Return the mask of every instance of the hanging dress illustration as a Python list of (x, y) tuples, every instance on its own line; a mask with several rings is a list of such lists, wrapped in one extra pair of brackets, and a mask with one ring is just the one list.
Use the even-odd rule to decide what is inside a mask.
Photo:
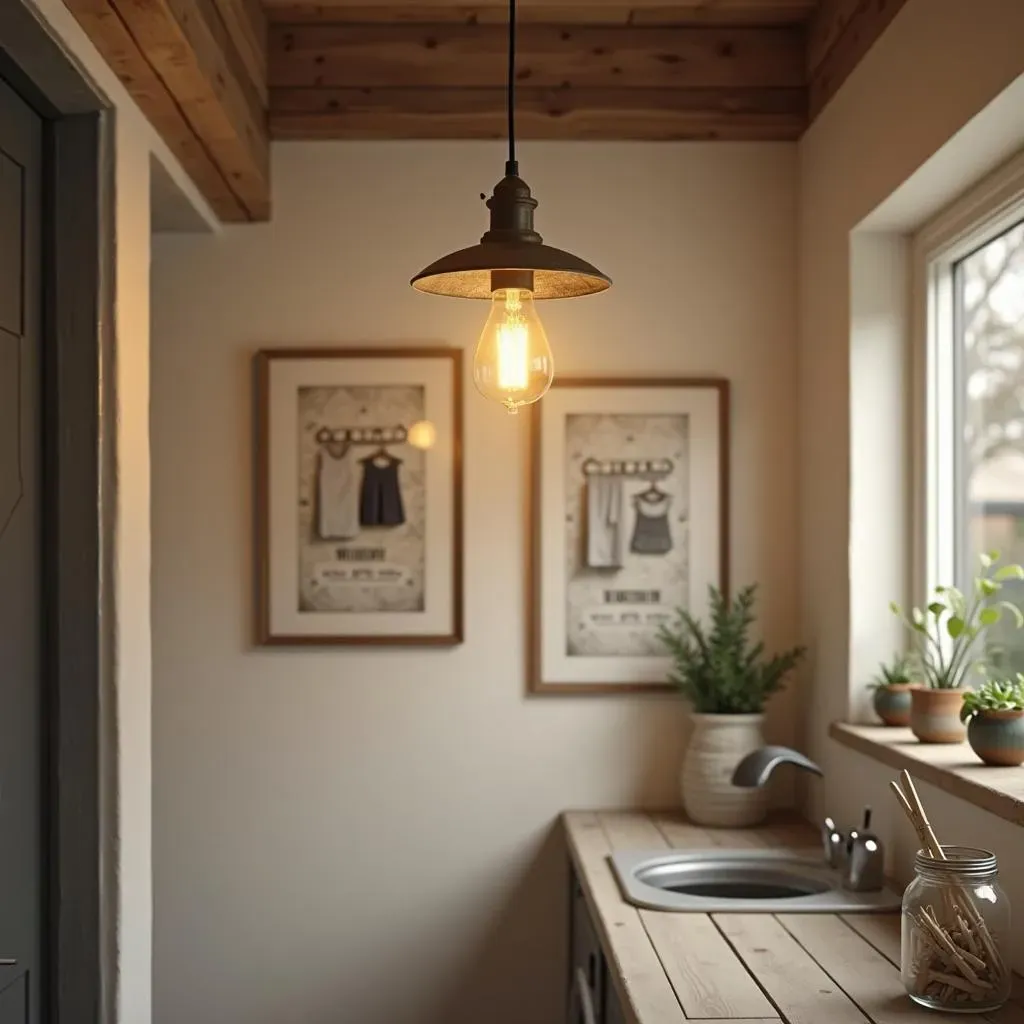
[(359, 518), (361, 526), (368, 527), (384, 526), (388, 527), (401, 525), (406, 522), (398, 473), (402, 460), (384, 451), (360, 460), (363, 467), (363, 476), (360, 494)]
[(589, 568), (622, 568), (622, 538), (625, 531), (623, 521), (623, 482), (620, 476), (591, 476), (587, 481), (586, 561)]
[(664, 555), (671, 551), (673, 545), (668, 518), (672, 497), (654, 487), (632, 497), (636, 516), (630, 547), (631, 553), (645, 555)]
[(360, 488), (354, 451), (346, 442), (342, 447), (332, 444), (325, 445), (320, 449), (317, 485), (317, 528), (319, 536), (324, 540), (351, 539), (359, 534), (359, 498)]

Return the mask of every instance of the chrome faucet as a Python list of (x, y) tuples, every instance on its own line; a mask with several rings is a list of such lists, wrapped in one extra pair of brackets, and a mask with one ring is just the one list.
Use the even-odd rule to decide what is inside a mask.
[(732, 776), (732, 784), (739, 787), (754, 788), (764, 786), (775, 769), (782, 764), (791, 764), (820, 776), (824, 775), (821, 768), (812, 761), (797, 751), (787, 747), (770, 745), (762, 747), (749, 754), (739, 762)]
[[(870, 824), (870, 808), (866, 808), (863, 829), (844, 834), (830, 817), (825, 817), (821, 831), (824, 855), (829, 866), (843, 871), (845, 887), (857, 891), (877, 891), (883, 887), (884, 854), (881, 842), (876, 835), (868, 831)], [(789, 764), (823, 777), (822, 769), (807, 757), (792, 748), (769, 745), (757, 749), (742, 759), (733, 771), (732, 784), (739, 787), (754, 788), (764, 786), (775, 769), (782, 764)]]
[[(774, 745), (768, 745), (755, 750), (742, 759), (736, 767), (732, 777), (732, 784), (739, 787), (756, 788), (764, 786), (775, 769), (782, 764), (789, 764), (823, 777), (822, 769), (803, 754), (791, 748)], [(839, 831), (831, 818), (826, 818), (821, 829), (824, 856), (830, 866), (836, 868), (841, 867), (845, 861), (846, 837)]]

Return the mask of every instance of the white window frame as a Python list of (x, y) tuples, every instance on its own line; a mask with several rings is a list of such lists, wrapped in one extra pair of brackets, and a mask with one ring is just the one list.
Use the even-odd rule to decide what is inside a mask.
[(960, 581), (974, 573), (961, 548), (966, 512), (966, 497), (955, 493), (962, 447), (957, 441), (958, 427), (962, 420), (963, 397), (956, 387), (959, 358), (957, 294), (953, 284), (956, 263), (1024, 219), (1024, 152), (1019, 153), (975, 185), (920, 228), (912, 239), (913, 343), (912, 450), (913, 480), (910, 533), (912, 599), (923, 603), (934, 585)]

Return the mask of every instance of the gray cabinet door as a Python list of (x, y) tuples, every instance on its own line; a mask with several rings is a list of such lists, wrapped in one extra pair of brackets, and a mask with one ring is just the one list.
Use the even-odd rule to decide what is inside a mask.
[(0, 1024), (35, 1024), (42, 1020), (40, 974), (42, 948), (43, 822), (43, 702), (40, 460), (41, 456), (40, 381), (42, 121), (4, 82), (0, 81)]
[(572, 991), (577, 984), (579, 973), (583, 973), (597, 1022), (602, 1021), (602, 1009), (604, 964), (600, 944), (592, 924), (585, 897), (577, 879), (573, 876), (571, 880), (572, 892), (572, 919), (569, 1024), (585, 1024), (582, 1020), (583, 1013), (578, 994)]
[(617, 993), (610, 977), (606, 977), (606, 981), (603, 1005), (604, 1009), (603, 1024), (626, 1024), (626, 1017)]

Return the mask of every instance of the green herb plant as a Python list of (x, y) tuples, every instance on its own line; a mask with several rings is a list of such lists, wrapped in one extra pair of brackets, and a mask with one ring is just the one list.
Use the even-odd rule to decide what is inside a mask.
[(894, 685), (906, 685), (913, 681), (912, 670), (913, 660), (906, 654), (895, 654), (889, 664), (881, 663), (878, 672), (868, 685), (868, 689), (875, 690)]
[(673, 626), (662, 626), (658, 636), (675, 662), (670, 677), (684, 697), (690, 701), (695, 712), (707, 714), (745, 714), (760, 713), (769, 697), (782, 688), (785, 678), (798, 664), (806, 653), (806, 647), (797, 647), (770, 657), (765, 656), (763, 642), (751, 643), (750, 631), (755, 619), (754, 612), (756, 585), (748, 585), (739, 591), (734, 601), (727, 599), (717, 587), (709, 586), (709, 625), (707, 629), (688, 611), (679, 608)]
[(974, 715), (988, 711), (1024, 711), (1024, 674), (1017, 673), (1014, 679), (999, 680), (995, 679), (986, 680), (977, 690), (969, 690), (964, 693), (960, 714), (960, 721), (965, 722)]
[(1009, 616), (1017, 630), (1024, 625), (1024, 616), (1017, 606), (998, 597), (1006, 581), (1024, 579), (1024, 568), (1016, 564), (997, 565), (999, 552), (990, 552), (980, 556), (980, 572), (973, 582), (969, 597), (953, 586), (935, 586), (932, 600), (925, 608), (911, 607), (908, 612), (894, 602), (890, 604), (891, 611), (900, 618), (909, 631), (913, 645), (912, 658), (919, 677), (916, 681), (932, 689), (958, 689), (965, 685), (971, 673), (985, 666), (985, 659), (979, 656), (979, 643), (986, 633)]

